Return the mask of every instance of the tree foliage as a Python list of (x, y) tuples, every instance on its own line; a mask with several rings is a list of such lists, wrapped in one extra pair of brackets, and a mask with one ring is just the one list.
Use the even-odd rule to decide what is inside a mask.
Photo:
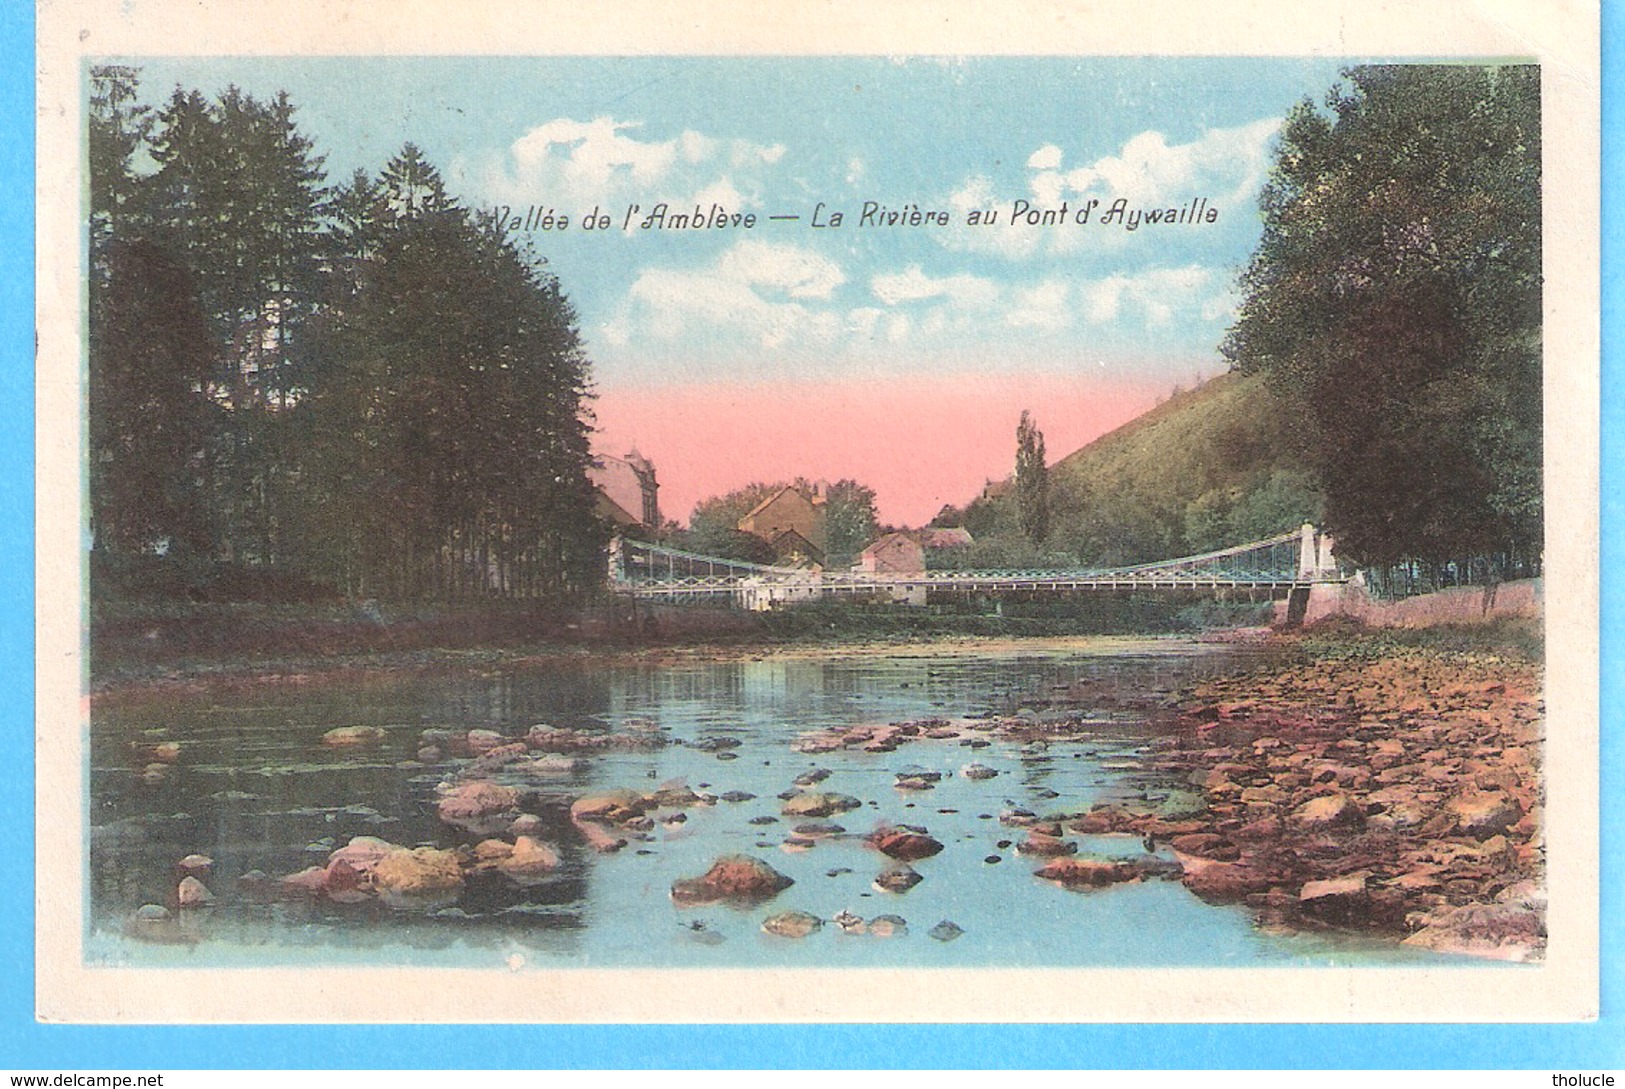
[(142, 241), (110, 240), (100, 260), (105, 268), (93, 293), (90, 315), (88, 473), (93, 539), (101, 549), (137, 553), (157, 548), (207, 554), (213, 538), (204, 488), (211, 405), (199, 393), (208, 380), (216, 349), (188, 273), (159, 248)]
[(825, 522), (826, 550), (832, 562), (850, 562), (880, 534), (875, 490), (852, 479), (842, 479), (830, 485), (826, 492)]
[(136, 72), (107, 67), (92, 73), (90, 149), (92, 519), (99, 548), (139, 553), (183, 541), (210, 558), (323, 578), (348, 594), (412, 598), (490, 594), (530, 596), (582, 589), (599, 579), (602, 536), (588, 479), (590, 374), (571, 308), (556, 281), (494, 222), (462, 210), (422, 151), (409, 144), (379, 172), (332, 190), (285, 94), (264, 103), (231, 87), (215, 99), (178, 87), (156, 112), (137, 105)]
[(1301, 408), (1310, 433), (1310, 461), (1340, 553), (1363, 564), (1487, 554), (1538, 555), (1541, 539), (1541, 161), (1539, 73), (1534, 67), (1366, 66), (1346, 71), (1347, 87), (1333, 88), (1322, 111), (1305, 101), (1288, 116), (1263, 198), (1264, 236), (1241, 281), (1245, 303), (1222, 349), (1241, 371), (1265, 371)]
[(1018, 423), (1014, 481), (1021, 530), (1033, 544), (1042, 544), (1049, 535), (1050, 523), (1049, 485), (1043, 433), (1037, 427), (1028, 411), (1024, 410)]
[[(680, 546), (699, 553), (762, 563), (772, 563), (773, 553), (761, 539), (740, 531), (737, 523), (759, 504), (788, 485), (811, 498), (821, 487), (803, 476), (792, 481), (756, 482), (697, 503), (691, 515), (688, 530), (677, 538)], [(823, 548), (831, 564), (846, 564), (880, 534), (875, 491), (857, 480), (844, 479), (822, 488), (823, 540), (810, 542)]]
[(742, 560), (755, 563), (772, 563), (773, 551), (762, 539), (738, 530), (738, 522), (764, 500), (786, 486), (785, 481), (773, 482), (755, 482), (724, 494), (701, 500), (692, 511), (687, 532), (678, 536), (676, 542), (679, 547), (702, 554)]

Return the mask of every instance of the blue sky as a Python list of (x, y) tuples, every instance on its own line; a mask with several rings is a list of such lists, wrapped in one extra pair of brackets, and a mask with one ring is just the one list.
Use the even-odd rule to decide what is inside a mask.
[[(658, 58), (137, 58), (147, 99), (158, 101), (177, 83), (212, 93), (233, 82), (258, 96), (288, 90), (334, 181), (381, 166), (408, 139), (422, 146), (468, 206), (546, 207), (572, 216), (570, 230), (530, 235), (576, 305), (601, 390), (689, 381), (758, 382), (953, 373), (1061, 372), (1172, 383), (1221, 370), (1216, 347), (1233, 314), (1235, 275), (1258, 239), (1257, 195), (1278, 121), (1297, 99), (1322, 96), (1344, 62), (1288, 59), (866, 58)], [(799, 222), (762, 222), (752, 231), (582, 232), (578, 218), (595, 205), (610, 212), (618, 228), (627, 205), (659, 203), (803, 217)], [(1135, 207), (1181, 207), (1200, 197), (1219, 214), (1215, 224), (1126, 230), (1098, 220), (1118, 197)], [(858, 229), (863, 202), (949, 212), (949, 227)], [(1101, 201), (1088, 226), (1025, 228), (1007, 223), (1013, 202), (1073, 211), (1091, 197)], [(841, 229), (813, 229), (809, 219), (819, 201), (847, 216)], [(998, 209), (1000, 222), (989, 228), (963, 224), (970, 209)]]

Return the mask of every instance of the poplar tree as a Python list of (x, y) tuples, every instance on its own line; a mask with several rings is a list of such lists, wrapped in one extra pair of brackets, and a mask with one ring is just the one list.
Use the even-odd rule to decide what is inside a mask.
[(1023, 410), (1016, 433), (1015, 486), (1019, 520), (1022, 531), (1034, 545), (1042, 544), (1049, 534), (1049, 491), (1044, 438), (1027, 410)]

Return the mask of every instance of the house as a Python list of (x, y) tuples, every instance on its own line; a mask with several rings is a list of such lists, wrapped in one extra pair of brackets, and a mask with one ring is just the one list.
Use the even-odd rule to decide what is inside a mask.
[(595, 504), (596, 513), (619, 529), (655, 531), (662, 525), (658, 502), (658, 487), (654, 465), (634, 449), (622, 457), (601, 455), (595, 458), (587, 474), (597, 493)]
[(820, 486), (810, 497), (794, 486), (787, 485), (766, 497), (737, 523), (737, 528), (771, 543), (788, 531), (793, 531), (814, 548), (821, 558), (825, 550), (824, 497)]
[(807, 568), (821, 570), (826, 558), (824, 553), (794, 529), (786, 529), (770, 541), (775, 557), (775, 563), (780, 566)]
[(734, 599), (740, 607), (752, 611), (768, 611), (782, 606), (819, 600), (823, 592), (823, 573), (810, 571), (791, 575), (768, 577), (753, 576), (740, 580)]
[(979, 498), (988, 501), (999, 499), (1010, 493), (1014, 486), (1014, 478), (1010, 477), (995, 481), (991, 480), (986, 482)]
[(919, 575), (925, 571), (924, 549), (915, 535), (899, 532), (893, 532), (883, 536), (866, 547), (860, 555), (856, 569), (865, 573), (875, 574)]
[(972, 535), (963, 527), (940, 528), (936, 527), (928, 527), (918, 532), (921, 546), (928, 551), (935, 550), (950, 550), (970, 547), (974, 542)]

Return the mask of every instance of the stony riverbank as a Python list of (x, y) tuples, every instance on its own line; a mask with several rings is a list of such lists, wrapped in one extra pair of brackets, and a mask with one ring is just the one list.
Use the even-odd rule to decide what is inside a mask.
[(1184, 779), (1202, 798), (1175, 819), (1122, 806), (1105, 806), (1070, 824), (1078, 832), (1132, 831), (1170, 844), (1180, 860), (1184, 885), (1207, 901), (1247, 903), (1263, 926), (1296, 929), (1335, 927), (1383, 932), (1414, 946), (1512, 960), (1538, 958), (1544, 946), (1542, 779), (1543, 712), (1540, 667), (1517, 649), (1469, 650), (1393, 645), (1380, 633), (1349, 632), (1312, 648), (1307, 662), (1210, 680), (1191, 689), (1170, 710), (1172, 728), (1150, 757), (1153, 770)]
[[(808, 907), (852, 934), (854, 896), (909, 897), (904, 906), (927, 904), (935, 887), (979, 888), (1002, 904), (1030, 896), (1057, 928), (1075, 915), (1031, 892), (1055, 884), (1078, 894), (1078, 919), (1163, 885), (1166, 906), (1205, 912), (1168, 882), (1207, 902), (1244, 906), (1263, 930), (1356, 933), (1448, 953), (1516, 960), (1538, 959), (1544, 946), (1542, 724), (1539, 630), (1531, 626), (1392, 633), (1346, 625), (1301, 635), (1235, 634), (1217, 647), (1146, 640), (968, 641), (782, 648), (643, 648), (633, 666), (728, 655), (790, 666), (803, 657), (921, 663), (884, 682), (894, 695), (945, 682), (957, 659), (999, 662), (952, 711), (927, 712), (950, 692), (906, 700), (903, 714), (773, 718), (756, 733), (709, 714), (703, 724), (641, 717), (535, 725), (542, 704), (520, 717), (402, 716), (285, 734), (282, 767), (395, 767), (434, 791), (403, 808), (394, 794), (338, 792), (322, 825), (291, 820), (287, 850), (245, 872), (239, 848), (187, 836), (160, 869), (186, 875), (128, 922), (131, 935), (160, 942), (193, 937), (168, 910), (210, 905), (193, 851), (228, 858), (223, 913), (250, 911), (263, 899), (292, 900), (318, 913), (380, 904), (412, 914), (506, 910), (527, 897), (571, 892), (583, 875), (643, 874), (622, 892), (688, 909), (722, 900), (770, 917), (760, 925), (776, 936), (809, 936)], [(207, 740), (150, 727), (122, 743), (146, 794), (185, 783), (212, 761)], [(534, 686), (517, 658), (478, 673)], [(824, 895), (860, 867), (876, 871), (837, 901)], [(256, 799), (232, 786), (205, 797), (223, 804)], [(1092, 662), (1091, 668), (1031, 669), (1042, 660)], [(990, 935), (998, 925), (986, 916), (966, 928)], [(1180, 664), (1171, 673), (1153, 665), (1163, 653)]]

